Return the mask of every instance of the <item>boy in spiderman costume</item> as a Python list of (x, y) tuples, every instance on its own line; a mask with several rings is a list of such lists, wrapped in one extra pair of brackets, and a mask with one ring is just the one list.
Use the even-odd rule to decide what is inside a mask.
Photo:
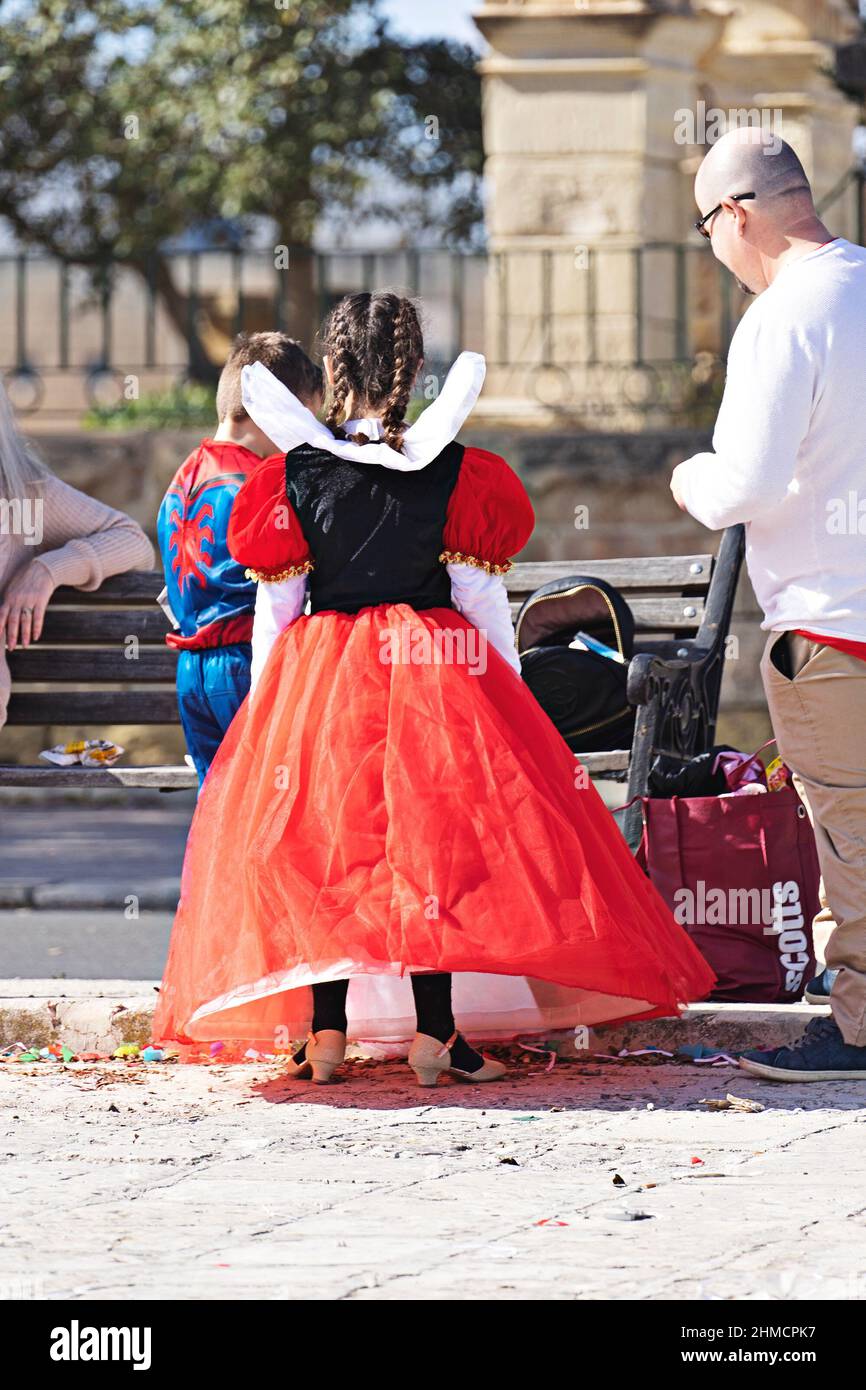
[(216, 402), (219, 425), (213, 437), (204, 439), (179, 468), (160, 506), (157, 531), (165, 575), (168, 604), (178, 625), (165, 642), (178, 649), (177, 688), (180, 717), (190, 754), (201, 784), (224, 735), (249, 690), (252, 628), (257, 585), (231, 557), (227, 545), (228, 521), (236, 494), (263, 457), (280, 452), (245, 412), (241, 397), (242, 367), (259, 361), (315, 413), (321, 407), (323, 396), (322, 373), (296, 341), (279, 331), (237, 336), (219, 379)]

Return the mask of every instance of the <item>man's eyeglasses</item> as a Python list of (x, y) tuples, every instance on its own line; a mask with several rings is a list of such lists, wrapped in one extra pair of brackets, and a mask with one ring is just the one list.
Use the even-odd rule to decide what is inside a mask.
[[(707, 229), (706, 225), (722, 208), (723, 204), (719, 203), (718, 205), (694, 223), (694, 227), (707, 241), (711, 240), (711, 232)], [(753, 191), (737, 195), (733, 195), (732, 201), (742, 201), (756, 198), (756, 193)]]

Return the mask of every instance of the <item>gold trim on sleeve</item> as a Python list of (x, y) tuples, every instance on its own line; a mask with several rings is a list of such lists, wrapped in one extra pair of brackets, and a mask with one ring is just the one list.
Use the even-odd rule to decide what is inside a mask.
[(310, 559), (300, 564), (280, 570), (258, 570), (251, 568), (245, 569), (245, 577), (256, 582), (273, 583), (281, 582), (289, 578), (296, 577), (309, 573), (314, 569), (314, 561)]
[(459, 552), (454, 552), (445, 550), (439, 556), (439, 561), (444, 564), (462, 564), (481, 569), (489, 574), (502, 575), (507, 574), (513, 567), (513, 562), (507, 560), (501, 565)]

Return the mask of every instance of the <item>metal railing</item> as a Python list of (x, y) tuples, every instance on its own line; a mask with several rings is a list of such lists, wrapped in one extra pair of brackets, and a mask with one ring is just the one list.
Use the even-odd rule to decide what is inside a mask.
[[(644, 415), (711, 407), (716, 400), (728, 346), (746, 300), (703, 242), (691, 243), (656, 242), (633, 246), (612, 244), (467, 255), (437, 248), (357, 252), (293, 250), (286, 270), (272, 252), (216, 248), (177, 252), (165, 258), (174, 295), (170, 308), (153, 272), (142, 275), (118, 261), (94, 277), (81, 268), (30, 253), (0, 255), (0, 367), (19, 412), (62, 415), (121, 398), (131, 377), (143, 394), (196, 374), (197, 356), (218, 365), (236, 331), (282, 327), (309, 342), (330, 305), (347, 292), (389, 285), (420, 297), (424, 307), (428, 372), (440, 373), (463, 347), (486, 351), (490, 368), (497, 371), (497, 395), (535, 396), (554, 409), (572, 409), (580, 401), (583, 413), (605, 416), (625, 409)], [(819, 205), (823, 211), (855, 192), (858, 232), (864, 233), (863, 171), (852, 168)]]
[(291, 269), (276, 268), (274, 252), (232, 251), (212, 247), (165, 257), (174, 291), (172, 309), (158, 292), (155, 273), (142, 274), (118, 260), (102, 268), (98, 276), (38, 253), (0, 254), (0, 369), (22, 412), (63, 413), (71, 382), (80, 383), (84, 404), (100, 403), (121, 392), (125, 376), (141, 377), (143, 389), (196, 375), (196, 358), (203, 345), (206, 358), (218, 367), (235, 332), (280, 327), (310, 341), (329, 307), (345, 293), (387, 284), (400, 286), (423, 300), (432, 361), (445, 363), (460, 344), (481, 349), (483, 340), (485, 256), (460, 255), (441, 250), (375, 251), (360, 253), (291, 251)]
[(122, 396), (126, 378), (140, 378), (142, 391), (194, 375), (194, 344), (204, 344), (209, 359), (218, 364), (234, 334), (242, 329), (285, 328), (306, 340), (332, 303), (346, 292), (391, 284), (420, 297), (423, 304), (430, 371), (445, 367), (461, 348), (487, 349), (489, 364), (520, 373), (526, 368), (566, 372), (572, 367), (617, 366), (690, 361), (698, 343), (690, 300), (693, 266), (715, 281), (710, 325), (701, 330), (712, 351), (723, 356), (737, 315), (736, 292), (718, 273), (702, 248), (660, 243), (631, 248), (592, 247), (501, 253), (489, 257), (421, 249), (406, 252), (320, 253), (294, 258), (293, 274), (276, 271), (266, 254), (202, 250), (168, 258), (177, 298), (172, 315), (160, 301), (153, 280), (115, 262), (95, 284), (82, 269), (32, 254), (0, 256), (0, 368), (21, 412), (63, 413), (75, 382), (84, 406)]

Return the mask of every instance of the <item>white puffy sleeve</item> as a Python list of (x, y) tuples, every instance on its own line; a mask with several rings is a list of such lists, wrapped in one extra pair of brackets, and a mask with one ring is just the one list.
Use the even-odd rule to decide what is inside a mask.
[(251, 681), (250, 694), (254, 694), (257, 683), (264, 669), (277, 636), (301, 615), (305, 605), (307, 581), (306, 575), (296, 575), (277, 582), (260, 582), (257, 587), (252, 640)]
[(446, 568), (451, 584), (452, 603), (459, 613), (486, 635), (487, 639), (517, 674), (521, 676), (521, 667), (515, 644), (515, 637), (508, 596), (503, 577), (497, 574), (490, 574), (475, 566), (457, 563), (447, 563)]

